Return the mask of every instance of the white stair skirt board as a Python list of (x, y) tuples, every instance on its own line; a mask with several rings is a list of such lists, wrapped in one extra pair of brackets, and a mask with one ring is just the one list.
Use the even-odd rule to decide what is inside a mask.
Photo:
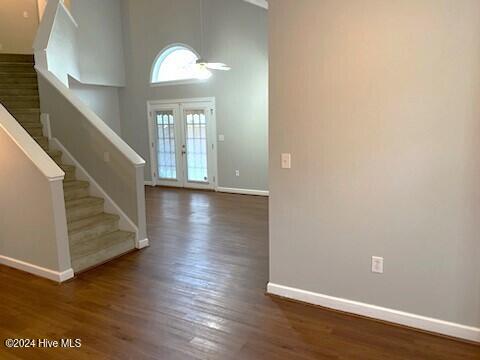
[(40, 277), (46, 278), (53, 281), (61, 283), (74, 277), (73, 269), (69, 269), (65, 271), (61, 272), (56, 271), (44, 268), (25, 262), (15, 259), (0, 255), (0, 264), (23, 271), (29, 273), (33, 274)]
[(42, 130), (43, 136), (47, 137), (50, 140), (52, 137), (51, 130), (51, 126), (49, 114), (45, 114), (43, 112), (40, 116), (40, 120), (42, 125)]
[(414, 314), (345, 299), (330, 296), (285, 286), (272, 283), (268, 283), (267, 288), (267, 293), (324, 307), (380, 320), (443, 335), (480, 343), (480, 328), (473, 327), (445, 321)]
[(238, 194), (251, 195), (260, 196), (264, 196), (268, 197), (269, 195), (269, 191), (261, 190), (243, 189), (237, 188), (217, 187), (216, 190), (218, 192), (227, 193)]
[(138, 249), (142, 249), (149, 246), (149, 239), (147, 238), (145, 239), (143, 239), (136, 242), (136, 248)]
[(76, 167), (76, 175), (79, 180), (88, 181), (90, 184), (90, 192), (92, 196), (103, 198), (105, 200), (104, 209), (107, 213), (115, 214), (120, 217), (119, 224), (119, 229), (125, 231), (136, 233), (136, 239), (135, 243), (137, 250), (149, 246), (149, 239), (139, 239), (139, 232), (137, 227), (133, 222), (113, 200), (108, 195), (100, 186), (86, 171), (61, 143), (57, 138), (50, 138), (50, 144), (51, 148), (62, 152), (62, 157), (64, 164), (73, 165)]

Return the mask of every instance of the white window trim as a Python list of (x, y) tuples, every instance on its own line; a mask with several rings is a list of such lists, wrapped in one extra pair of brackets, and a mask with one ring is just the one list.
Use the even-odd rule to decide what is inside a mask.
[(191, 78), (193, 79), (175, 80), (170, 81), (154, 82), (150, 82), (150, 86), (153, 87), (173, 86), (176, 85), (183, 85), (194, 84), (205, 83), (208, 81), (206, 80), (199, 79)]
[(163, 48), (156, 56), (152, 65), (150, 74), (149, 83), (151, 87), (167, 86), (178, 85), (197, 84), (206, 82), (206, 80), (198, 79), (194, 78), (177, 80), (154, 82), (153, 79), (158, 77), (158, 72), (160, 71), (160, 67), (161, 63), (159, 63), (160, 58), (165, 55), (163, 54), (171, 48), (180, 47), (185, 48), (194, 53), (199, 60), (201, 58), (199, 53), (189, 45), (182, 43), (173, 43)]

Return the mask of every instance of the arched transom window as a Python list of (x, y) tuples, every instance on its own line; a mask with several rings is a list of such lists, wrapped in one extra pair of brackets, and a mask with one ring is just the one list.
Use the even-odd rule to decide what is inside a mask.
[(199, 58), (199, 55), (194, 50), (187, 46), (182, 44), (174, 44), (162, 50), (155, 60), (152, 68), (151, 77), (151, 83), (154, 84), (177, 82), (186, 82), (198, 79), (198, 71), (194, 65)]

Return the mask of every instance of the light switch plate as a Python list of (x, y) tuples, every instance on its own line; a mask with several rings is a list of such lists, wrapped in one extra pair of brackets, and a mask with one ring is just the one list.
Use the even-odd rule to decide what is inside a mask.
[(104, 152), (104, 162), (110, 162), (110, 156), (109, 152)]
[(219, 141), (221, 142), (225, 141), (225, 136), (222, 134), (220, 134), (218, 138)]
[(382, 274), (384, 271), (384, 258), (382, 257), (372, 256), (372, 272), (374, 273), (378, 273)]
[(291, 167), (291, 154), (289, 153), (282, 153), (281, 158), (281, 167), (284, 169), (290, 169)]
[(29, 18), (29, 13), (26, 11), (23, 12), (23, 17), (25, 18)]

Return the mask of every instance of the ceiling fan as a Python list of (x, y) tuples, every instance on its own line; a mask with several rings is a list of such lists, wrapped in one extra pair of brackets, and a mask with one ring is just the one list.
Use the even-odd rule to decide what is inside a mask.
[[(209, 79), (212, 75), (211, 70), (227, 71), (231, 70), (231, 67), (223, 63), (217, 62), (208, 62), (203, 58), (199, 58), (193, 66), (195, 66), (198, 79)], [(199, 0), (200, 2), (201, 31), (201, 54), (204, 55), (204, 21), (203, 0)]]

